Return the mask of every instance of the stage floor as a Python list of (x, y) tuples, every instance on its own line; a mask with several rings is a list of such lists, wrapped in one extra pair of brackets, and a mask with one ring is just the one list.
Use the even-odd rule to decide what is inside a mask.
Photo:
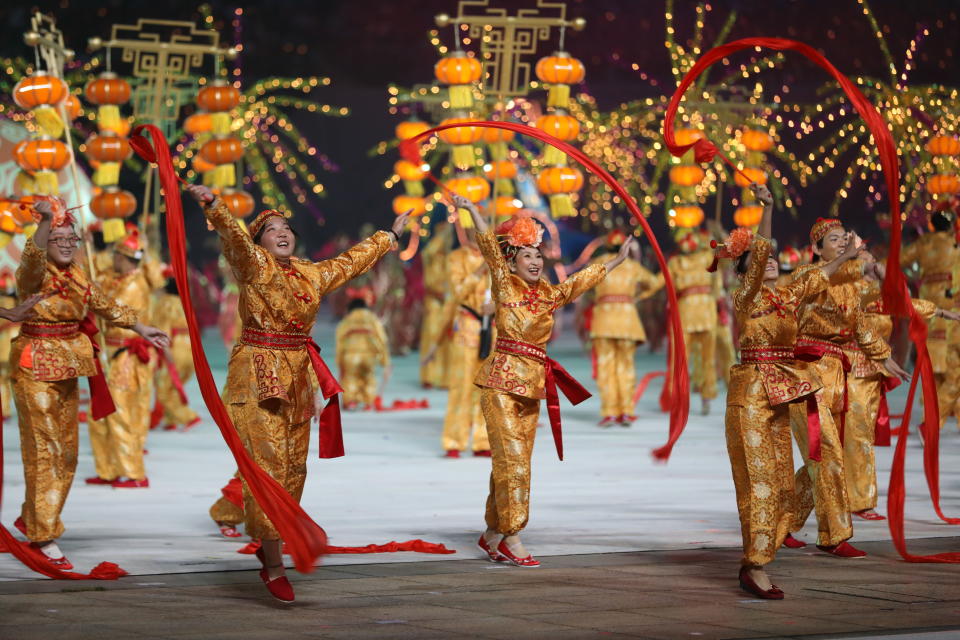
[[(666, 440), (667, 418), (657, 407), (660, 379), (653, 382), (638, 408), (640, 419), (631, 427), (597, 428), (599, 402), (596, 397), (574, 408), (562, 400), (566, 461), (558, 462), (544, 413), (534, 456), (531, 517), (523, 540), (537, 556), (657, 550), (735, 547), (741, 543), (732, 480), (724, 442), (724, 397), (717, 398), (709, 416), (699, 416), (699, 400), (693, 398), (693, 415), (668, 464), (654, 463), (649, 452)], [(355, 412), (344, 414), (346, 458), (319, 461), (314, 440), (302, 505), (326, 530), (333, 545), (352, 546), (420, 538), (458, 550), (454, 556), (407, 553), (327, 556), (324, 565), (467, 559), (479, 557), (474, 542), (482, 529), (490, 460), (486, 458), (443, 459), (439, 441), (446, 398), (443, 391), (422, 391), (418, 384), (416, 355), (395, 359), (393, 378), (384, 400), (428, 398), (431, 409), (390, 413)], [(236, 468), (216, 426), (203, 410), (204, 422), (189, 433), (152, 431), (147, 442), (150, 489), (117, 490), (83, 484), (94, 468), (83, 424), (77, 478), (63, 515), (67, 530), (59, 544), (79, 570), (87, 571), (98, 561), (111, 560), (136, 575), (249, 569), (257, 560), (235, 552), (247, 540), (222, 538), (206, 512)], [(921, 468), (921, 449), (914, 435), (908, 453), (906, 528), (908, 538), (956, 536), (959, 530), (938, 521), (931, 506)], [(5, 468), (2, 521), (10, 530), (19, 510), (23, 489), (16, 419), (4, 424)], [(944, 511), (949, 515), (960, 514), (960, 434), (952, 423), (942, 437), (941, 478)], [(551, 346), (551, 354), (594, 392), (587, 355), (571, 336)], [(855, 521), (855, 541), (889, 541), (887, 523)], [(32, 579), (37, 576), (8, 555), (0, 555), (0, 580)], [(886, 512), (885, 498), (892, 448), (878, 449), (882, 514)], [(223, 380), (225, 355), (217, 337), (211, 333), (206, 340), (219, 382)], [(639, 372), (664, 368), (662, 355), (638, 355)], [(332, 353), (332, 324), (318, 326), (317, 335), (325, 353)], [(195, 408), (203, 408), (194, 379), (187, 386)], [(902, 387), (890, 398), (893, 413), (902, 408)], [(808, 541), (816, 539), (813, 519), (801, 536)]]

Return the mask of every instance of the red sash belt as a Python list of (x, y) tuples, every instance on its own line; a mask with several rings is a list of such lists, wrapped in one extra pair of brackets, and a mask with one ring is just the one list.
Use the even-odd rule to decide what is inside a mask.
[(947, 338), (947, 333), (945, 329), (939, 329), (937, 330), (933, 330), (928, 332), (928, 340), (937, 341), (945, 341)]
[[(149, 364), (151, 352), (156, 351), (160, 360), (164, 362), (168, 374), (180, 400), (184, 405), (188, 405), (188, 399), (181, 379), (174, 363), (163, 350), (156, 347), (142, 336), (127, 338), (109, 338), (105, 341), (108, 346), (117, 347), (128, 352), (139, 360), (143, 364)], [(119, 350), (114, 356), (119, 355)]]
[(558, 387), (572, 404), (576, 405), (591, 397), (590, 393), (568, 372), (558, 363), (547, 355), (544, 349), (533, 344), (502, 338), (497, 338), (495, 348), (497, 353), (528, 357), (538, 361), (545, 366), (545, 392), (549, 417), (553, 436), (559, 459), (563, 461), (563, 452), (562, 429), (559, 402)]
[(614, 295), (604, 295), (597, 298), (597, 304), (616, 303), (625, 303), (630, 304), (634, 303), (635, 299), (634, 297), (627, 295)]
[(689, 287), (679, 290), (676, 298), (681, 299), (692, 295), (705, 294), (712, 294), (712, 287), (708, 285), (698, 285)]
[(306, 349), (318, 381), (323, 398), (330, 400), (320, 414), (319, 458), (333, 458), (343, 456), (344, 452), (339, 396), (343, 390), (321, 357), (319, 347), (309, 334), (289, 333), (273, 333), (244, 327), (240, 339), (242, 344), (264, 348), (284, 350), (297, 350)]
[(795, 359), (793, 349), (789, 347), (743, 347), (740, 351), (741, 364), (779, 363), (786, 362)]
[(952, 282), (952, 273), (948, 272), (940, 272), (938, 273), (934, 273), (924, 276), (921, 280), (921, 284), (926, 284), (944, 282), (948, 283)]
[(170, 331), (170, 336), (172, 337), (180, 335), (188, 335), (189, 333), (188, 328), (172, 328)]
[[(841, 347), (834, 343), (824, 340), (803, 336), (799, 336), (794, 347), (794, 355), (797, 359), (810, 362), (817, 361), (824, 357), (831, 357), (839, 360), (843, 371), (842, 408), (839, 430), (839, 435), (842, 443), (845, 429), (845, 417), (849, 407), (849, 401), (847, 389), (847, 375), (851, 369), (851, 363)], [(820, 426), (817, 402), (814, 396), (809, 396), (807, 400), (808, 433), (810, 457), (815, 460), (820, 461)], [(816, 424), (816, 443), (814, 444), (813, 422), (815, 418)]]
[(88, 314), (81, 322), (24, 322), (21, 326), (21, 335), (34, 338), (59, 338), (64, 339), (82, 333), (87, 336), (92, 347), (96, 370), (95, 375), (88, 377), (91, 400), (91, 417), (96, 420), (102, 419), (116, 411), (103, 371), (99, 357), (100, 348), (94, 337), (98, 332), (92, 314)]

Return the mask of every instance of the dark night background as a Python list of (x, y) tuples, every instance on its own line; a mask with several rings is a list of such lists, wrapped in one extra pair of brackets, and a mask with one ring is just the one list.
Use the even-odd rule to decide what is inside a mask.
[[(309, 234), (308, 244), (315, 247), (333, 230), (355, 232), (363, 221), (385, 226), (391, 221), (390, 200), (399, 191), (382, 188), (396, 154), (370, 158), (367, 153), (378, 141), (390, 138), (398, 117), (387, 114), (387, 84), (406, 86), (431, 80), (437, 53), (426, 37), (436, 13), (456, 14), (456, 0), (375, 1), (359, 0), (304, 2), (277, 0), (270, 2), (209, 2), (224, 42), (233, 40), (229, 23), (235, 7), (243, 6), (243, 82), (267, 76), (323, 75), (332, 77), (333, 85), (313, 92), (317, 100), (352, 109), (350, 118), (298, 117), (297, 124), (341, 169), (338, 174), (320, 173), (328, 195), (318, 203), (328, 218), (326, 230)], [(581, 32), (568, 31), (566, 49), (584, 61), (588, 70), (584, 87), (606, 108), (624, 101), (664, 93), (672, 87), (668, 56), (663, 44), (665, 3), (661, 0), (568, 0), (568, 17), (585, 17), (588, 26)], [(797, 39), (820, 49), (842, 72), (885, 78), (884, 59), (857, 0), (712, 0), (705, 33), (710, 44), (731, 9), (739, 14), (728, 40), (750, 36), (779, 36)], [(139, 17), (199, 20), (198, 3), (132, 0), (100, 2), (60, 1), (34, 4), (9, 2), (0, 9), (0, 51), (5, 55), (29, 55), (21, 37), (34, 7), (54, 13), (68, 43), (83, 57), (90, 55), (85, 46), (88, 36), (107, 36), (113, 22), (132, 23)], [(960, 72), (953, 49), (960, 47), (960, 2), (954, 0), (874, 1), (870, 4), (887, 36), (894, 61), (901, 62), (905, 48), (920, 26), (930, 27), (931, 34), (923, 43), (912, 82), (960, 84)], [(795, 98), (812, 100), (827, 76), (800, 56), (789, 56), (781, 75)], [(840, 176), (817, 183), (805, 191), (798, 230), (825, 212)], [(692, 33), (695, 1), (677, 0), (674, 10), (681, 42)], [(872, 217), (854, 198), (840, 212), (865, 230)], [(656, 89), (641, 80), (628, 66), (634, 62), (660, 81)], [(493, 6), (530, 7), (535, 0), (493, 0)], [(656, 212), (649, 219), (665, 235), (664, 217)], [(450, 30), (440, 32), (444, 42), (450, 44)], [(542, 54), (554, 47), (542, 45)]]

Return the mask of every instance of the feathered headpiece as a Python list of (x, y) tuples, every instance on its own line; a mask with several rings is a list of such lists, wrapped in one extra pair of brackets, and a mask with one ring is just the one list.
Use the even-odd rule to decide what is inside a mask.
[(262, 211), (248, 226), (251, 237), (256, 237), (268, 219), (275, 217), (279, 217), (289, 219), (292, 214), (287, 211), (281, 211), (272, 209)]
[(537, 248), (541, 245), (544, 229), (530, 217), (515, 216), (497, 227), (496, 234), (500, 240), (501, 251), (509, 258), (514, 257), (521, 247), (530, 247)]
[[(61, 198), (56, 196), (38, 195), (32, 195), (22, 198), (19, 205), (22, 209), (32, 208), (37, 202), (44, 201), (48, 202), (52, 205), (53, 215), (51, 223), (51, 230), (63, 226), (73, 226), (76, 222), (74, 217), (71, 213), (72, 209), (67, 209), (65, 201)], [(39, 213), (33, 211), (33, 218), (35, 223), (39, 223), (41, 218)]]
[(753, 240), (753, 232), (749, 229), (742, 227), (735, 228), (723, 243), (718, 243), (715, 241), (711, 241), (710, 245), (715, 251), (713, 262), (707, 269), (710, 273), (716, 271), (719, 259), (737, 259), (748, 249)]

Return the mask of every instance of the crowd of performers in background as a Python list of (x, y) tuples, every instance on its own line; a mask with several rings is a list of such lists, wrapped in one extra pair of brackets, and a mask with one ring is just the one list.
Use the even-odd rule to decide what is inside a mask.
[[(579, 334), (591, 358), (600, 400), (599, 427), (633, 424), (638, 396), (635, 355), (639, 346), (659, 351), (666, 338), (664, 277), (645, 261), (631, 235), (614, 230), (564, 278), (547, 278), (555, 266), (539, 248), (543, 230), (529, 218), (518, 218), (506, 232), (494, 235), (471, 203), (453, 198), (465, 214), (454, 224), (442, 222), (413, 261), (402, 262), (394, 251), (399, 231), (362, 230), (360, 244), (338, 235), (307, 260), (291, 259), (295, 236), (280, 212), (264, 212), (246, 230), (203, 188), (192, 188), (221, 244), (220, 262), (192, 271), (193, 295), (206, 325), (217, 326), (231, 355), (224, 395), (235, 424), (256, 462), (298, 499), (302, 491), (310, 420), (329, 408), (318, 397), (306, 345), (323, 297), (337, 321), (334, 358), (346, 410), (382, 410), (393, 355), (417, 354), (422, 387), (447, 391), (446, 413), (436, 430), (443, 457), (492, 457), (486, 525), (478, 544), (492, 561), (538, 566), (518, 538), (527, 521), (532, 446), (541, 402), (555, 382), (574, 401), (588, 396), (543, 350), (563, 329), (559, 307), (577, 301), (566, 328)], [(770, 192), (757, 187), (766, 214), (756, 235), (737, 230), (716, 252), (710, 245), (726, 235), (718, 225), (680, 235), (668, 263), (690, 360), (692, 386), (706, 416), (721, 384), (728, 388), (726, 430), (745, 542), (741, 586), (762, 597), (784, 597), (762, 571), (780, 546), (804, 546), (791, 535), (816, 511), (819, 548), (840, 558), (865, 555), (846, 542), (852, 535), (851, 515), (879, 520), (873, 447), (886, 410), (885, 394), (903, 375), (905, 330), (885, 314), (878, 297), (883, 257), (835, 220), (821, 218), (810, 232), (808, 248), (775, 250), (771, 239)], [(71, 568), (56, 542), (64, 530), (60, 515), (76, 470), (78, 421), (87, 421), (95, 466), (85, 483), (124, 489), (149, 488), (146, 459), (148, 430), (188, 431), (202, 420), (182, 389), (194, 370), (187, 325), (171, 272), (156, 247), (147, 247), (135, 227), (111, 247), (92, 228), (94, 282), (85, 276), (83, 246), (68, 212), (41, 200), (39, 230), (27, 243), (17, 274), (0, 274), (5, 322), (0, 327), (0, 387), (5, 417), (17, 406), (26, 481), (25, 505), (16, 525), (54, 567)], [(903, 251), (902, 266), (917, 284), (915, 308), (929, 323), (928, 345), (938, 386), (941, 420), (960, 416), (959, 248), (955, 213), (946, 209), (930, 215), (929, 226)], [(292, 599), (292, 588), (283, 576), (279, 535), (237, 474), (209, 512), (226, 537), (239, 537), (241, 521), (263, 566), (262, 578), (276, 598)], [(108, 371), (100, 372), (88, 310), (99, 316)], [(106, 400), (92, 381), (90, 398), (81, 397), (76, 380), (84, 375), (109, 389)], [(804, 458), (794, 477), (791, 431)], [(551, 414), (559, 454), (559, 414)], [(265, 358), (271, 382), (257, 378)], [(522, 231), (528, 236), (503, 244)]]

